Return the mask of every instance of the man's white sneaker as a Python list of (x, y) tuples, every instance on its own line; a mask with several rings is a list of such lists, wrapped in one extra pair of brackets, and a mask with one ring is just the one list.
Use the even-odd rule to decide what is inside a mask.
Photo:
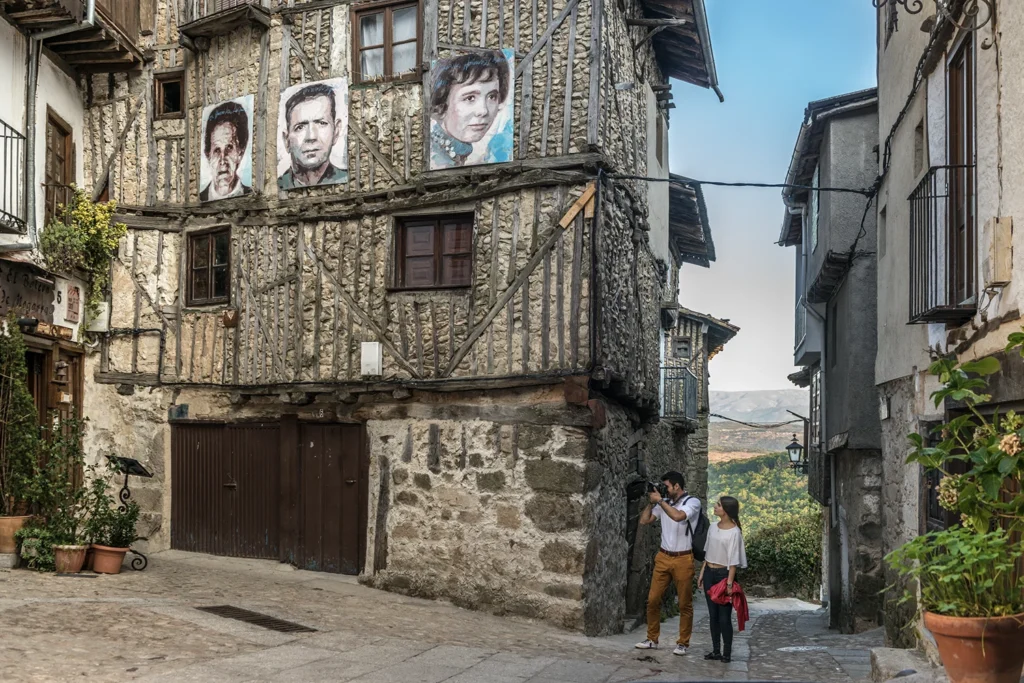
[(645, 639), (645, 640), (635, 645), (635, 649), (657, 649), (659, 644), (649, 639)]
[(674, 655), (682, 656), (687, 654), (687, 647), (682, 644), (677, 645), (673, 651)]

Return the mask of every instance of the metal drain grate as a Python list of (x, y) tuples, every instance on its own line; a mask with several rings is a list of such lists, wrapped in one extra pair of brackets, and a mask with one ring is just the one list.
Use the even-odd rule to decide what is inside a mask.
[(198, 607), (198, 610), (226, 618), (234, 619), (270, 630), (286, 633), (316, 632), (316, 629), (304, 626), (259, 613), (229, 605), (219, 605), (221, 606)]

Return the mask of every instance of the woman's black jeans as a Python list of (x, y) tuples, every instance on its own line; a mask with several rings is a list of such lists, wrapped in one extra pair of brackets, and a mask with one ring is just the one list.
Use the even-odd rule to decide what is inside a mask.
[[(729, 569), (723, 568), (717, 568), (707, 567), (704, 571), (703, 584), (708, 607), (713, 644), (713, 651), (731, 658), (731, 653), (733, 637), (732, 614), (732, 604), (721, 605), (713, 601), (710, 596), (710, 589), (724, 579), (728, 578)], [(720, 649), (720, 645), (724, 645), (724, 649)]]

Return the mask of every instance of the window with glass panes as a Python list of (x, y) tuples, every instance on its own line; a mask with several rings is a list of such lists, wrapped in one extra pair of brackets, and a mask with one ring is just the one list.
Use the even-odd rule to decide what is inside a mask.
[(471, 284), (473, 213), (441, 216), (399, 218), (397, 224), (396, 287), (408, 289), (454, 287), (463, 287)]
[(417, 3), (389, 4), (383, 2), (354, 8), (353, 13), (353, 61), (358, 66), (354, 74), (354, 83), (407, 78), (415, 78), (418, 61), (418, 27), (419, 7)]
[(227, 303), (230, 298), (230, 227), (190, 234), (188, 242), (188, 271), (189, 275), (188, 300), (189, 305), (202, 305)]

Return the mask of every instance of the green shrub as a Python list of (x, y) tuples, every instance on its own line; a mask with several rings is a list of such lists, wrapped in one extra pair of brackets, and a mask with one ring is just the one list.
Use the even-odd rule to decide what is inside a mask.
[(55, 571), (54, 545), (61, 543), (54, 533), (33, 520), (29, 525), (20, 529), (14, 535), (20, 546), (20, 554), (28, 568), (40, 571)]
[(723, 495), (734, 496), (740, 503), (740, 519), (747, 539), (762, 527), (775, 526), (793, 517), (802, 517), (818, 513), (819, 507), (810, 497), (807, 490), (807, 478), (790, 468), (786, 454), (771, 454), (745, 460), (735, 460), (709, 465), (708, 498), (708, 516), (713, 520), (712, 510), (715, 502)]
[(748, 568), (741, 574), (740, 581), (746, 585), (768, 585), (783, 593), (809, 599), (817, 599), (821, 581), (822, 517), (820, 513), (804, 513), (759, 529), (745, 538), (748, 562)]
[(35, 472), (40, 445), (37, 408), (27, 386), (26, 349), (22, 335), (17, 324), (17, 315), (11, 311), (5, 321), (0, 320), (0, 515), (25, 514), (18, 509), (26, 507), (34, 501), (31, 491), (31, 482)]

